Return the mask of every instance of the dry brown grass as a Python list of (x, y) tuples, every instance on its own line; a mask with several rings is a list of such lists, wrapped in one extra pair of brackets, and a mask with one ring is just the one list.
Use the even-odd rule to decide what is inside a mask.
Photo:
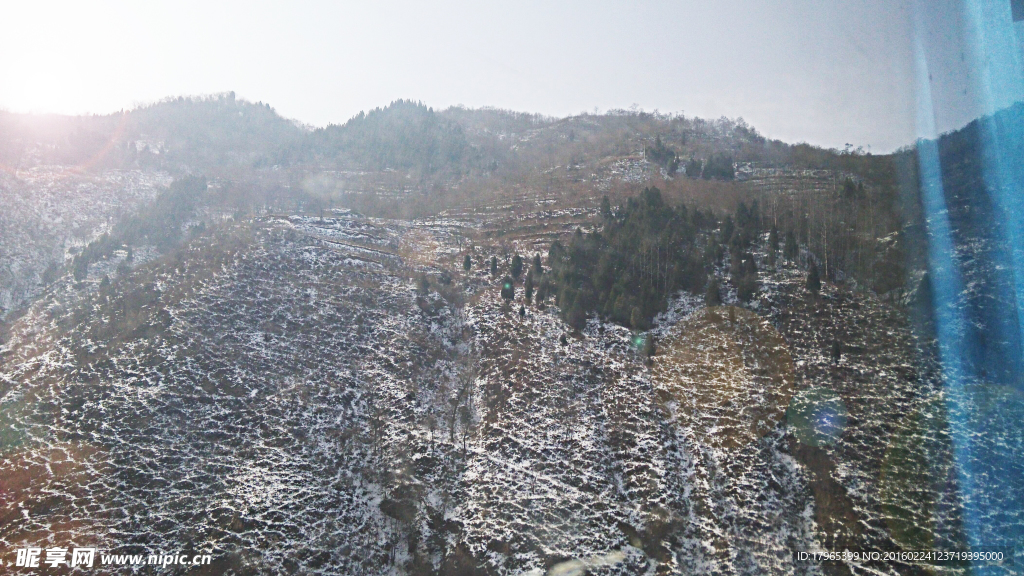
[(768, 322), (752, 312), (741, 308), (725, 306), (704, 309), (677, 324), (672, 335), (663, 341), (653, 369), (654, 380), (670, 394), (679, 407), (677, 411), (683, 425), (690, 428), (708, 444), (730, 451), (738, 450), (768, 433), (783, 417), (793, 392), (795, 380), (792, 357), (784, 339)]

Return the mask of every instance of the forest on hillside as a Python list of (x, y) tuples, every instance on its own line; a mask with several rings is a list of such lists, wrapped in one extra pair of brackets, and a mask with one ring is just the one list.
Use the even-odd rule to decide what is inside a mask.
[(584, 233), (578, 229), (565, 247), (557, 240), (551, 247), (549, 257), (550, 275), (545, 277), (540, 299), (551, 291), (567, 323), (580, 328), (592, 312), (639, 331), (648, 328), (653, 317), (664, 309), (670, 296), (679, 290), (705, 295), (709, 304), (721, 303), (715, 272), (726, 271), (742, 302), (750, 301), (757, 291), (759, 273), (773, 270), (783, 261), (799, 264), (820, 279), (868, 288), (878, 294), (888, 295), (904, 286), (907, 276), (907, 262), (899, 236), (899, 219), (895, 197), (868, 199), (864, 186), (847, 179), (834, 198), (826, 198), (813, 205), (783, 206), (775, 203), (766, 214), (755, 199), (749, 207), (741, 200), (734, 213), (721, 215), (684, 204), (671, 206), (656, 187), (650, 187), (613, 209), (607, 196), (602, 199), (599, 231)]
[[(757, 275), (778, 255), (818, 268), (825, 281), (847, 281), (895, 299), (908, 283), (905, 233), (919, 217), (905, 190), (914, 177), (913, 151), (881, 156), (854, 150), (829, 150), (767, 139), (741, 120), (712, 120), (631, 110), (557, 118), (492, 109), (435, 109), (407, 99), (359, 114), (342, 124), (312, 129), (282, 118), (268, 104), (247, 102), (229, 93), (203, 97), (177, 97), (111, 116), (35, 118), (0, 112), (0, 161), (16, 169), (55, 163), (76, 165), (84, 169), (161, 170), (183, 183), (201, 175), (212, 193), (181, 196), (176, 188), (77, 255), (73, 267), (114, 251), (113, 237), (123, 250), (139, 233), (165, 247), (176, 245), (186, 228), (214, 223), (216, 214), (243, 216), (295, 210), (321, 215), (341, 206), (377, 216), (426, 217), (466, 207), (491, 205), (528, 190), (540, 197), (560, 198), (599, 211), (598, 231), (565, 238), (551, 245), (551, 277), (534, 279), (540, 296), (556, 298), (574, 326), (594, 311), (625, 325), (645, 326), (675, 290), (707, 291), (706, 279), (718, 266), (730, 271), (745, 297), (753, 293)], [(175, 221), (161, 232), (149, 223), (163, 210)], [(793, 177), (763, 177), (759, 174), (791, 173)], [(804, 251), (782, 250), (796, 242)], [(149, 232), (126, 233), (126, 225)], [(829, 175), (806, 178), (800, 171)]]

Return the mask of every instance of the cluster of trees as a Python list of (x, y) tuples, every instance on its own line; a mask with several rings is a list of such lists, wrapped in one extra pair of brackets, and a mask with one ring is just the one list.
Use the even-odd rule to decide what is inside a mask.
[(732, 155), (726, 154), (712, 154), (705, 163), (701, 175), (702, 178), (706, 180), (712, 179), (727, 180), (733, 180), (735, 176), (734, 161)]
[[(748, 209), (744, 202), (740, 202), (734, 216), (730, 215), (725, 218), (717, 240), (729, 249), (730, 259), (729, 273), (736, 288), (739, 299), (744, 302), (750, 301), (759, 290), (758, 265), (753, 253), (753, 248), (762, 235), (762, 221), (760, 208), (756, 199)], [(715, 253), (721, 253), (723, 249), (717, 249)], [(769, 254), (774, 253), (769, 246)], [(778, 232), (774, 230), (776, 238)]]
[(555, 241), (550, 250), (546, 289), (554, 293), (564, 319), (575, 328), (583, 327), (588, 315), (595, 312), (615, 322), (638, 329), (646, 329), (654, 315), (664, 309), (669, 294), (681, 289), (699, 292), (704, 290), (707, 276), (701, 241), (716, 224), (714, 217), (699, 210), (689, 210), (684, 206), (674, 207), (665, 202), (658, 188), (649, 187), (637, 197), (630, 198), (616, 213), (607, 208), (604, 231), (585, 234), (578, 229), (567, 247)]
[[(686, 175), (691, 178), (702, 178), (706, 180), (712, 179), (729, 181), (735, 179), (734, 157), (730, 154), (713, 154), (704, 162), (692, 156), (685, 164), (684, 168)], [(655, 145), (645, 148), (645, 155), (648, 160), (664, 168), (669, 176), (674, 175), (680, 167), (680, 159), (676, 152), (664, 144), (659, 134), (655, 140)]]
[[(175, 181), (151, 203), (115, 224), (110, 233), (105, 233), (85, 247), (72, 261), (72, 271), (75, 279), (80, 281), (86, 278), (90, 264), (109, 257), (117, 250), (127, 250), (129, 265), (135, 247), (150, 245), (162, 253), (170, 252), (186, 239), (191, 227), (196, 230), (205, 230), (205, 224), (196, 218), (207, 189), (207, 180), (200, 176), (186, 176)], [(122, 267), (118, 273), (126, 271)]]
[[(774, 269), (781, 260), (799, 265), (807, 270), (806, 287), (816, 294), (824, 281), (846, 276), (886, 289), (899, 284), (903, 276), (903, 264), (895, 261), (891, 251), (879, 250), (874, 236), (867, 236), (856, 224), (863, 219), (883, 221), (891, 205), (874, 203), (864, 184), (848, 180), (837, 186), (835, 197), (823, 197), (821, 206), (783, 211), (775, 203), (767, 213), (755, 199), (749, 206), (743, 201), (719, 222), (712, 212), (667, 205), (658, 189), (650, 187), (614, 211), (607, 197), (600, 202), (603, 231), (585, 234), (579, 229), (565, 247), (559, 240), (552, 244), (549, 257), (550, 272), (544, 275), (535, 299), (540, 300), (553, 293), (563, 317), (572, 327), (581, 328), (590, 314), (596, 313), (610, 320), (637, 329), (647, 329), (654, 315), (665, 308), (669, 295), (681, 289), (704, 294), (708, 306), (722, 303), (720, 282), (714, 275), (720, 264), (728, 263), (727, 274), (741, 301), (748, 302), (758, 294), (762, 268)], [(537, 281), (531, 272), (527, 279), (531, 294)], [(847, 266), (845, 273), (836, 267)]]
[[(288, 164), (297, 159), (306, 134), (299, 126), (281, 116), (268, 104), (237, 99), (232, 91), (208, 96), (168, 98), (158, 103), (139, 108), (127, 113), (125, 133), (163, 143), (159, 154), (140, 154), (133, 160), (143, 164), (155, 164), (164, 168), (178, 170), (180, 165), (187, 165), (194, 171), (232, 165), (257, 167)], [(134, 145), (128, 148), (134, 154)]]
[(309, 133), (294, 122), (280, 116), (269, 104), (249, 102), (228, 92), (213, 95), (168, 98), (159, 102), (112, 114), (70, 117), (51, 115), (22, 115), (0, 111), (0, 164), (17, 165), (33, 157), (43, 163), (74, 165), (94, 168), (135, 167), (158, 168), (181, 174), (184, 166), (194, 172), (229, 166), (256, 167), (291, 164), (300, 158)]
[(891, 178), (874, 182), (870, 187), (862, 180), (836, 178), (814, 193), (779, 201), (772, 206), (770, 218), (783, 233), (783, 256), (790, 261), (798, 260), (809, 269), (812, 261), (817, 268), (822, 281), (845, 282), (852, 280), (859, 286), (870, 289), (879, 294), (888, 294), (904, 288), (907, 276), (905, 229), (894, 173)]
[(700, 177), (702, 171), (703, 165), (702, 161), (692, 156), (689, 161), (686, 162), (685, 167), (685, 173), (687, 177), (695, 179)]
[[(343, 124), (307, 131), (295, 122), (279, 115), (269, 104), (236, 98), (233, 92), (202, 96), (170, 98), (128, 111), (102, 116), (62, 117), (38, 117), (0, 112), (0, 163), (17, 166), (29, 152), (43, 162), (108, 167), (139, 166), (164, 169), (179, 173), (189, 170), (211, 173), (216, 168), (255, 168), (286, 167), (311, 161), (331, 163), (347, 168), (377, 171), (389, 169), (427, 173), (461, 171), (474, 156), (460, 124), (419, 103), (403, 100), (357, 115)], [(135, 145), (141, 139), (150, 144)]]
[(675, 151), (665, 145), (659, 134), (656, 138), (654, 145), (646, 148), (645, 155), (648, 160), (664, 168), (670, 176), (677, 172), (679, 165), (679, 158)]
[(744, 302), (748, 302), (753, 299), (759, 288), (758, 269), (756, 261), (752, 253), (748, 252), (733, 252), (731, 257), (730, 270), (731, 279), (737, 290), (737, 295), (740, 300)]
[[(821, 193), (786, 210), (774, 199), (768, 212), (763, 211), (756, 199), (749, 207), (741, 201), (734, 215), (727, 216), (723, 221), (717, 239), (713, 238), (708, 250), (719, 257), (727, 247), (730, 257), (730, 277), (742, 301), (749, 301), (758, 291), (758, 265), (776, 267), (780, 259), (799, 265), (807, 270), (807, 288), (816, 294), (824, 281), (852, 281), (883, 294), (902, 286), (906, 276), (906, 264), (902, 247), (898, 240), (880, 241), (898, 237), (899, 221), (892, 199), (884, 189), (872, 192), (862, 183), (849, 178), (836, 185), (835, 194)], [(767, 257), (760, 264), (753, 255), (760, 251)], [(722, 243), (721, 247), (714, 247), (715, 240)], [(767, 243), (761, 242), (767, 230)]]
[(177, 246), (186, 237), (186, 226), (196, 220), (200, 206), (205, 200), (204, 196), (207, 191), (207, 180), (201, 176), (186, 176), (176, 180), (148, 206), (118, 223), (114, 228), (112, 236), (126, 245), (151, 244), (164, 253)]
[(313, 157), (342, 160), (345, 165), (361, 167), (368, 170), (415, 170), (426, 175), (441, 170), (459, 169), (469, 157), (471, 148), (459, 124), (442, 117), (421, 103), (408, 100), (398, 100), (383, 108), (377, 108), (367, 113), (362, 112), (341, 125), (332, 125), (314, 131), (306, 145)]
[[(545, 299), (550, 290), (550, 278), (545, 277), (540, 254), (535, 254), (527, 269), (528, 264), (518, 253), (512, 256), (510, 267), (510, 274), (503, 278), (501, 286), (501, 297), (508, 301), (515, 299), (515, 287), (525, 269), (526, 275), (523, 283), (524, 289), (524, 298), (527, 303), (533, 302), (535, 293), (539, 304)], [(497, 275), (497, 258), (492, 256), (491, 265), (491, 275)], [(525, 314), (525, 308), (520, 312)]]
[(741, 201), (734, 216), (725, 217), (719, 237), (731, 254), (730, 273), (741, 299), (746, 300), (757, 291), (757, 263), (753, 256), (755, 242), (759, 243), (767, 230), (767, 245), (762, 246), (768, 268), (774, 268), (780, 259), (803, 266), (808, 276), (807, 288), (816, 293), (824, 281), (849, 282), (885, 295), (905, 285), (907, 264), (900, 216), (893, 186), (884, 181), (869, 188), (863, 180), (836, 178), (830, 187), (802, 197), (771, 198), (766, 211), (755, 201), (748, 207)]
[(686, 176), (693, 179), (702, 178), (706, 180), (716, 179), (729, 181), (735, 178), (734, 158), (729, 154), (713, 154), (704, 162), (692, 156), (687, 162), (684, 167)]

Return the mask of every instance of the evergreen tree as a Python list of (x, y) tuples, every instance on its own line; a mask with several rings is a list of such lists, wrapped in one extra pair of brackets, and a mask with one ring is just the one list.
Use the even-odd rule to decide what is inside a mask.
[(548, 268), (554, 268), (564, 255), (565, 248), (559, 240), (554, 240), (549, 248), (548, 263)]
[(612, 217), (612, 213), (609, 199), (607, 195), (604, 195), (601, 201), (600, 210), (601, 215), (606, 219), (610, 219)]
[(843, 184), (842, 194), (844, 199), (850, 201), (858, 200), (863, 196), (864, 190), (863, 183), (854, 183), (852, 179), (846, 178)]
[(821, 287), (820, 275), (816, 264), (812, 259), (810, 266), (806, 282), (806, 288), (813, 293), (816, 294), (820, 291)]
[(745, 275), (752, 276), (756, 277), (759, 271), (757, 265), (756, 260), (751, 253), (747, 255), (744, 261), (744, 271)]
[(656, 140), (654, 146), (646, 148), (646, 156), (648, 160), (664, 168), (671, 176), (678, 164), (678, 160), (675, 152), (665, 145), (661, 140), (660, 136), (656, 136)]
[(722, 303), (719, 284), (716, 278), (712, 277), (708, 283), (706, 292), (705, 293), (705, 303), (707, 307), (720, 306)]
[(633, 310), (638, 309), (635, 325), (643, 328), (666, 305), (666, 296), (683, 288), (699, 294), (705, 288), (706, 278), (702, 257), (710, 232), (708, 228), (718, 223), (699, 211), (668, 205), (657, 188), (649, 187), (636, 197), (628, 198), (612, 220), (606, 221), (602, 231), (585, 234), (576, 232), (566, 248), (553, 241), (549, 255), (549, 268), (543, 278), (553, 283), (553, 291), (563, 319), (579, 328), (593, 311), (621, 325), (634, 326)]
[(542, 279), (538, 288), (536, 292), (536, 303), (541, 304), (545, 301), (550, 291), (550, 283), (548, 278)]
[(702, 162), (698, 160), (691, 156), (690, 160), (685, 164), (685, 175), (689, 178), (695, 179), (701, 177), (702, 169)]
[(701, 173), (701, 177), (706, 180), (709, 180), (713, 178), (717, 172), (717, 162), (715, 156), (711, 155), (707, 160), (705, 164)]
[(720, 243), (719, 243), (714, 235), (710, 235), (707, 239), (703, 255), (703, 265), (707, 270), (712, 271), (720, 262), (723, 251)]
[(833, 341), (831, 356), (833, 363), (837, 364), (841, 361), (842, 351), (841, 345), (838, 339)]
[(418, 278), (417, 283), (417, 291), (421, 296), (425, 296), (429, 291), (430, 286), (429, 281), (425, 273), (421, 273)]
[(87, 258), (83, 257), (83, 255), (78, 255), (73, 260), (72, 268), (74, 279), (79, 282), (84, 281), (88, 275), (88, 267), (89, 263)]
[(729, 156), (723, 156), (720, 160), (719, 177), (725, 180), (733, 180), (735, 177), (734, 161), (731, 155)]
[(784, 256), (787, 260), (792, 261), (798, 257), (799, 253), (799, 249), (794, 232), (791, 228), (786, 234), (784, 250), (783, 251)]
[(713, 179), (732, 180), (735, 176), (735, 171), (732, 157), (728, 155), (712, 155), (704, 166), (702, 173), (703, 179)]
[(578, 330), (586, 326), (587, 310), (586, 306), (589, 293), (570, 290), (565, 290), (559, 300), (562, 311), (566, 321), (570, 326)]
[(534, 290), (533, 271), (531, 268), (527, 273), (524, 286), (525, 290), (525, 298), (528, 303), (532, 301), (533, 292)]
[(518, 253), (513, 256), (511, 263), (511, 270), (512, 276), (516, 279), (518, 279), (522, 272), (523, 268), (523, 262), (521, 257)]
[(533, 271), (536, 276), (540, 276), (543, 272), (541, 257), (539, 253), (535, 253), (533, 260)]
[(646, 334), (644, 341), (643, 354), (646, 358), (650, 358), (654, 356), (656, 352), (655, 343), (655, 338), (653, 334)]
[(737, 284), (737, 295), (740, 300), (744, 302), (749, 302), (753, 299), (757, 292), (759, 287), (756, 273), (754, 274), (746, 274), (742, 276)]
[(768, 244), (768, 248), (770, 253), (776, 253), (779, 249), (779, 235), (777, 227), (773, 224), (770, 231), (769, 235)]
[(638, 307), (634, 307), (631, 312), (630, 319), (630, 325), (633, 329), (637, 330), (641, 330), (646, 328), (646, 322), (639, 308)]
[(501, 290), (500, 294), (503, 299), (507, 301), (514, 299), (515, 292), (514, 283), (513, 279), (507, 275), (502, 281)]
[(734, 283), (738, 283), (744, 272), (744, 268), (742, 256), (738, 249), (733, 249), (731, 253), (729, 272), (731, 278)]
[(519, 314), (521, 318), (525, 317), (526, 313), (525, 305), (522, 305), (522, 303), (519, 310)]
[(758, 290), (758, 269), (753, 255), (748, 253), (738, 257), (734, 257), (732, 271), (732, 275), (733, 281), (737, 288), (737, 295), (740, 300), (744, 302), (748, 302), (752, 300)]
[(490, 263), (490, 272), (492, 276), (496, 276), (498, 272), (497, 260), (496, 256), (492, 256)]
[(735, 227), (733, 219), (731, 215), (728, 215), (723, 222), (721, 230), (721, 242), (724, 244), (729, 244), (733, 237), (735, 231)]
[(470, 255), (466, 254), (464, 258), (463, 265), (464, 270), (468, 273), (471, 269), (472, 265), (472, 260)]

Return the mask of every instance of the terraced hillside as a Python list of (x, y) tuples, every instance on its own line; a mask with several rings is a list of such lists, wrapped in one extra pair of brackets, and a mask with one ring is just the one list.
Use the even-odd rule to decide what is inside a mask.
[[(457, 270), (450, 264), (477, 232), (454, 221), (395, 222), (339, 213), (328, 218), (275, 216), (229, 225), (192, 240), (181, 252), (140, 267), (106, 287), (80, 293), (78, 303), (41, 299), (15, 325), (3, 349), (4, 493), (0, 539), (4, 548), (41, 539), (61, 545), (91, 543), (125, 552), (185, 548), (214, 553), (213, 573), (538, 573), (572, 560), (594, 573), (916, 573), (915, 566), (818, 565), (794, 562), (793, 551), (885, 545), (906, 537), (907, 494), (920, 471), (901, 461), (898, 446), (910, 434), (933, 433), (905, 415), (928, 410), (933, 377), (918, 365), (909, 329), (897, 311), (871, 297), (829, 289), (819, 298), (807, 293), (800, 270), (780, 263), (749, 308), (705, 309), (700, 299), (681, 294), (656, 322), (659, 352), (646, 364), (630, 330), (594, 319), (580, 333), (569, 330), (552, 307), (505, 305), (487, 269)], [(841, 428), (803, 430), (784, 414), (814, 389), (838, 398), (847, 415)], [(830, 358), (828, 344), (841, 332), (847, 349), (838, 362)], [(477, 252), (496, 254), (500, 247), (475, 237)], [(718, 373), (735, 389), (728, 398), (715, 382)], [(416, 287), (419, 274), (427, 274), (429, 288)], [(726, 304), (737, 303), (726, 279)]]

